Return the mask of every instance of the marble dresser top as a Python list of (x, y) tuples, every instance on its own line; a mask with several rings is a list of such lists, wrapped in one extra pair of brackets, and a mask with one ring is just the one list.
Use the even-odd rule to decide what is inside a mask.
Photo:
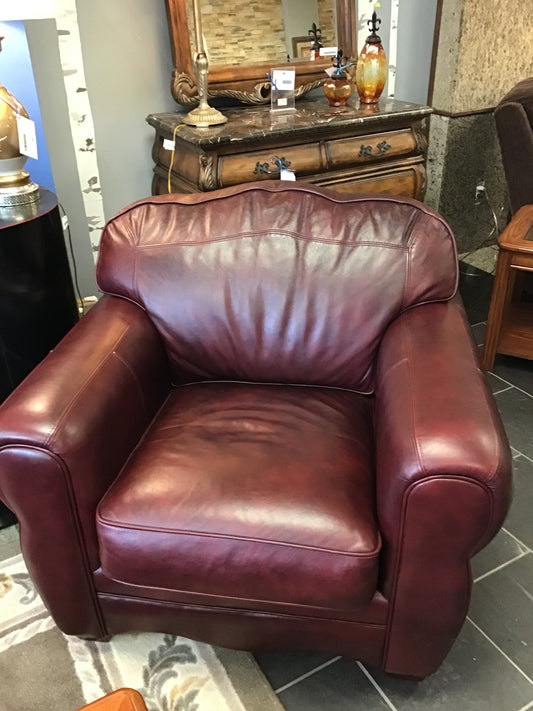
[[(330, 132), (333, 124), (337, 130), (359, 127), (364, 127), (371, 131), (374, 124), (380, 128), (384, 122), (396, 119), (421, 119), (433, 112), (430, 107), (383, 97), (378, 104), (360, 105), (358, 100), (353, 98), (345, 108), (330, 108), (325, 97), (297, 100), (295, 111), (284, 113), (271, 112), (269, 104), (255, 107), (245, 106), (221, 110), (228, 119), (226, 124), (205, 128), (197, 128), (184, 125), (179, 128), (179, 138), (194, 145), (207, 147), (225, 144), (233, 144), (241, 142), (261, 141), (267, 138), (280, 139), (284, 136), (298, 130), (299, 134)], [(163, 133), (172, 135), (176, 126), (182, 122), (184, 112), (150, 114), (146, 119), (149, 124)]]

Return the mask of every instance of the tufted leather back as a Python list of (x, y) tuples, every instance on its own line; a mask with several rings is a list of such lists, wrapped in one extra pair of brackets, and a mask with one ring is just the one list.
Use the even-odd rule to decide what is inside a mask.
[(347, 196), (307, 185), (268, 182), (250, 184), (208, 193), (151, 197), (127, 207), (106, 225), (102, 238), (96, 276), (101, 291), (134, 301), (147, 311), (164, 341), (175, 382), (216, 379), (336, 386), (368, 393), (373, 389), (372, 372), (374, 357), (384, 330), (401, 312), (419, 304), (452, 298), (457, 286), (457, 262), (454, 238), (444, 220), (417, 201), (389, 196)]

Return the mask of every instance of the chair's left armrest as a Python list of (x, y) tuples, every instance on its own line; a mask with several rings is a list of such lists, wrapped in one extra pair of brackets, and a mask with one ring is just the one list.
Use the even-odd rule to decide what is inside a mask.
[[(509, 506), (511, 490), (511, 460), (508, 443), (494, 399), (479, 365), (461, 300), (457, 298), (449, 302), (421, 305), (403, 314), (390, 325), (382, 340), (377, 360), (375, 406), (377, 512), (383, 540), (382, 584), (384, 593), (393, 603), (397, 635), (391, 630), (388, 652), (391, 658), (404, 654), (393, 642), (435, 626), (442, 628), (442, 644), (450, 644), (466, 613), (470, 590), (470, 558), (493, 538), (501, 525)], [(410, 673), (397, 666), (393, 660), (389, 668), (399, 673)], [(426, 647), (423, 653), (431, 666), (431, 654)]]
[(96, 538), (95, 517), (97, 504), (119, 472), (165, 399), (170, 389), (167, 358), (159, 335), (143, 309), (123, 299), (105, 296), (65, 337), (0, 406), (0, 496), (19, 518), (22, 549), (30, 572), (58, 625), (67, 633), (101, 636), (106, 633), (99, 624), (91, 573), (99, 564), (98, 543)]

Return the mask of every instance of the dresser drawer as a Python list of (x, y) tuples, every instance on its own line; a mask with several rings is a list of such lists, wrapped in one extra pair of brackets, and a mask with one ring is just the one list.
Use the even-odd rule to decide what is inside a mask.
[(349, 193), (384, 193), (412, 197), (421, 201), (424, 192), (426, 176), (424, 164), (414, 164), (409, 166), (402, 167), (398, 166), (391, 169), (363, 172), (356, 176), (339, 176), (313, 181), (316, 184), (334, 189), (338, 192)]
[(226, 156), (220, 156), (218, 166), (218, 175), (220, 188), (237, 184), (278, 177), (278, 173), (270, 174), (264, 171), (264, 169), (277, 171), (277, 166), (271, 162), (272, 157), (276, 155), (284, 162), (284, 166), (296, 172), (297, 177), (308, 174), (320, 172), (326, 168), (322, 157), (319, 142), (299, 145), (265, 151), (251, 152)]
[(330, 163), (331, 169), (353, 165), (370, 163), (381, 160), (388, 160), (399, 157), (408, 156), (417, 151), (417, 141), (411, 129), (400, 130), (366, 135), (328, 141), (326, 149)]

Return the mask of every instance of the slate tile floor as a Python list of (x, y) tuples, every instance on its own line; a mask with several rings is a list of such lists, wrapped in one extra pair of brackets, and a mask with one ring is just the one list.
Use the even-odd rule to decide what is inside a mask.
[[(533, 361), (498, 356), (492, 372), (488, 377), (504, 422), (513, 451), (514, 471), (514, 500), (502, 531), (474, 560), (474, 589), (467, 621), (448, 657), (438, 672), (420, 683), (394, 679), (351, 659), (323, 654), (289, 653), (257, 654), (256, 658), (287, 711), (522, 711), (533, 710)], [(460, 289), (468, 313), (474, 339), (479, 346), (483, 343), (493, 276), (473, 266), (462, 263)]]

